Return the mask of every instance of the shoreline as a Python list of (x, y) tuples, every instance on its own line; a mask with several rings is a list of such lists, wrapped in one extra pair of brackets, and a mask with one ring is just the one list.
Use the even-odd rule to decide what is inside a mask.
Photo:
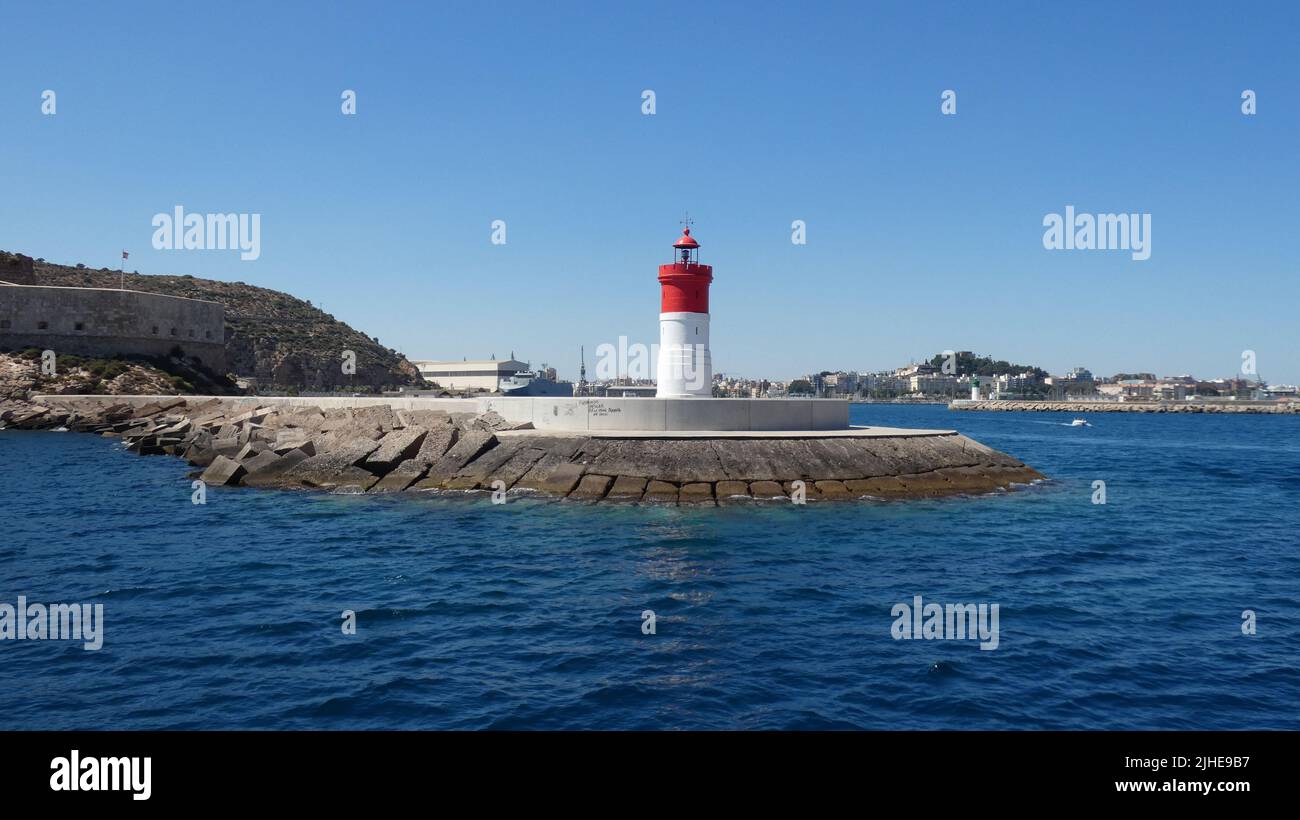
[(1028, 412), (1103, 413), (1119, 412), (1140, 413), (1242, 414), (1300, 415), (1300, 402), (1262, 403), (1158, 402), (1110, 402), (991, 400), (956, 400), (948, 404), (948, 409), (956, 411)]

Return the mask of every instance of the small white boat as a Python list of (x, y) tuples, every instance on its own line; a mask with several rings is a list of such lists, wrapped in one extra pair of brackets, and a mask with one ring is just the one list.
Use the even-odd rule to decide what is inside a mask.
[(1071, 421), (1068, 426), (1075, 427), (1090, 426), (1086, 420), (1078, 418)]

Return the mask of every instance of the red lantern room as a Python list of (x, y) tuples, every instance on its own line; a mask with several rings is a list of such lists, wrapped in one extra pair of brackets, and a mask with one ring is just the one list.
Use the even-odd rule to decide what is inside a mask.
[(682, 263), (687, 264), (697, 260), (692, 256), (692, 252), (698, 252), (699, 244), (690, 234), (690, 227), (683, 228), (683, 234), (673, 245), (680, 253)]

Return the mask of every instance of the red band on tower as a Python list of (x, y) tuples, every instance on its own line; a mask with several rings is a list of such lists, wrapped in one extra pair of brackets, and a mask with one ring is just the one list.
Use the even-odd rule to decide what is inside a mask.
[(708, 265), (698, 264), (695, 255), (700, 245), (690, 234), (690, 227), (683, 229), (683, 234), (673, 246), (680, 255), (680, 262), (659, 266), (658, 278), (661, 285), (661, 313), (687, 312), (708, 314), (709, 310), (709, 286), (712, 281), (712, 268)]
[(698, 264), (679, 264), (660, 265), (658, 279), (662, 286), (661, 313), (678, 312), (709, 313), (709, 286), (712, 280), (711, 266)]

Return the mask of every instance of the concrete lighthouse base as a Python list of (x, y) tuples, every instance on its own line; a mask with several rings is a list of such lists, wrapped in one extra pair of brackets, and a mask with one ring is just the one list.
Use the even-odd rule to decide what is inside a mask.
[[(444, 491), (507, 491), (586, 501), (708, 505), (779, 499), (836, 500), (868, 497), (899, 499), (996, 492), (1044, 478), (1024, 463), (952, 431), (848, 427), (845, 403), (717, 400), (683, 400), (687, 408), (656, 400), (535, 399), (526, 404), (498, 404), (502, 399), (456, 400), (265, 397), (71, 396), (44, 395), (23, 403), (0, 404), (0, 426), (81, 430), (121, 439), (138, 454), (174, 454), (201, 468), (206, 484), (309, 488), (345, 493)], [(691, 419), (729, 425), (731, 429), (670, 429)], [(760, 429), (788, 417), (799, 421), (799, 429)]]

